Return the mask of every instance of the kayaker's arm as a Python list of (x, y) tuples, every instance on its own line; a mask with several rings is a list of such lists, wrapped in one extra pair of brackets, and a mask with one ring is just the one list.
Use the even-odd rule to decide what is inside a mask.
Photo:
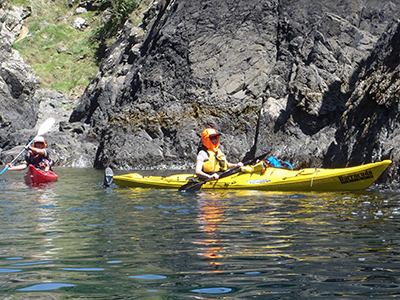
[(226, 161), (228, 169), (231, 169), (237, 167), (242, 167), (245, 165), (241, 162), (240, 162), (236, 164), (228, 163), (230, 162)]
[(42, 155), (46, 157), (47, 156), (47, 152), (45, 148), (39, 148), (31, 146), (26, 147), (27, 150), (32, 151), (37, 154)]
[(10, 165), (12, 164), (7, 164), (6, 167), (8, 166), (8, 170), (15, 171), (19, 171), (23, 170), (27, 168), (27, 164), (25, 163), (15, 166)]

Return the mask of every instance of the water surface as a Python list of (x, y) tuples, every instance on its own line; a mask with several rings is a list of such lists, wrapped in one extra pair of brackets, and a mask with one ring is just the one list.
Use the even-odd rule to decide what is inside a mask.
[(66, 169), (58, 168), (59, 182), (44, 188), (30, 188), (23, 183), (23, 172), (6, 172), (1, 178), (7, 181), (0, 182), (0, 294), (3, 299), (249, 299), (355, 299), (386, 299), (400, 296), (399, 258), (400, 254), (399, 223), (400, 219), (400, 193), (390, 191), (364, 191), (353, 193), (285, 193), (245, 191), (183, 193), (171, 190), (134, 189), (114, 186), (102, 188), (103, 173), (92, 169)]

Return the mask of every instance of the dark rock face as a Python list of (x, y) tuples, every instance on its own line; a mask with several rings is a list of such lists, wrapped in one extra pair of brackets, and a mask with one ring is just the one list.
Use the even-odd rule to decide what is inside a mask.
[(11, 11), (7, 13), (0, 9), (0, 12), (3, 16), (3, 21), (0, 25), (0, 100), (1, 104), (0, 115), (0, 147), (3, 148), (13, 144), (18, 143), (18, 138), (13, 137), (12, 134), (26, 128), (33, 128), (36, 124), (39, 101), (33, 97), (40, 83), (40, 79), (36, 77), (30, 67), (24, 63), (18, 52), (12, 49), (16, 34), (18, 34), (20, 27), (17, 20), (23, 17), (23, 11)]
[[(134, 46), (126, 41), (132, 40), (131, 29), (127, 26), (120, 43), (114, 45), (101, 69), (101, 73), (89, 87), (80, 104), (71, 117), (71, 121), (83, 121), (99, 127), (103, 136), (96, 163), (100, 166), (109, 165), (143, 168), (164, 165), (168, 167), (193, 167), (200, 131), (208, 124), (214, 125), (226, 135), (227, 153), (234, 154), (234, 159), (238, 159), (252, 146), (259, 107), (259, 96), (265, 88), (259, 81), (265, 69), (270, 69), (269, 62), (273, 56), (266, 50), (259, 36), (249, 33), (257, 31), (258, 19), (264, 20), (266, 31), (262, 40), (273, 34), (275, 27), (270, 16), (276, 8), (275, 4), (255, 2), (249, 6), (247, 1), (222, 3), (187, 1), (180, 2), (163, 2), (157, 9), (158, 13), (148, 26), (148, 33), (141, 45), (139, 54), (130, 50)], [(232, 22), (242, 24), (242, 29), (231, 28)], [(240, 49), (244, 52), (244, 57), (233, 55)], [(219, 10), (222, 14), (215, 14), (215, 10)]]
[(391, 159), (395, 162), (389, 171), (390, 179), (398, 178), (399, 152), (400, 131), (399, 125), (400, 69), (400, 28), (398, 20), (381, 36), (374, 49), (362, 65), (360, 69), (359, 79), (353, 92), (347, 103), (347, 108), (342, 117), (336, 135), (336, 143), (332, 144), (325, 159), (326, 163), (334, 166), (338, 165), (343, 161), (348, 161), (349, 165), (354, 165), (361, 161), (375, 161), (385, 159)]
[[(128, 23), (117, 41), (109, 51), (96, 78), (88, 87), (80, 103), (71, 116), (70, 121), (88, 123), (99, 135), (100, 145), (98, 149), (95, 164), (98, 168), (107, 166), (127, 168), (193, 167), (200, 134), (206, 125), (212, 125), (222, 132), (221, 145), (232, 162), (242, 159), (246, 152), (261, 153), (268, 152), (272, 155), (290, 161), (296, 166), (341, 166), (364, 163), (392, 156), (382, 144), (374, 146), (366, 141), (364, 146), (383, 155), (359, 155), (346, 149), (358, 143), (357, 134), (352, 128), (353, 122), (360, 123), (371, 114), (378, 104), (371, 104), (369, 95), (363, 102), (358, 98), (372, 89), (381, 94), (378, 84), (373, 87), (368, 75), (383, 64), (385, 54), (381, 48), (394, 43), (389, 35), (397, 25), (390, 25), (400, 11), (399, 4), (386, 1), (253, 1), (232, 1), (166, 0), (149, 9), (143, 22), (146, 30), (142, 39)], [(371, 136), (382, 128), (378, 114), (375, 122), (369, 122)], [(392, 91), (395, 83), (388, 78), (385, 88)], [(385, 93), (389, 98), (386, 103), (395, 102), (392, 94)], [(398, 45), (392, 45), (392, 52), (399, 53)], [(359, 120), (348, 119), (351, 111)], [(392, 105), (392, 120), (398, 114)], [(382, 34), (388, 35), (375, 46)], [(381, 76), (387, 76), (388, 69)]]

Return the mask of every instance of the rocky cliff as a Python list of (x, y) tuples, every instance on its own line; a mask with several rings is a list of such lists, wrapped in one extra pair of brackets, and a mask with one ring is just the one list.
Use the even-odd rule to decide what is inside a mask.
[(30, 10), (19, 6), (0, 7), (0, 104), (0, 162), (4, 164), (11, 161), (36, 134), (40, 126), (48, 117), (56, 118), (56, 124), (46, 135), (47, 143), (52, 149), (54, 159), (57, 165), (66, 166), (76, 166), (81, 167), (93, 165), (98, 142), (93, 138), (89, 127), (82, 124), (72, 124), (68, 122), (71, 112), (66, 106), (69, 102), (65, 93), (39, 88), (41, 80), (22, 59), (18, 52), (13, 49), (13, 45), (16, 39), (21, 37), (23, 29), (23, 21), (32, 14)]
[(395, 160), (385, 179), (396, 180), (398, 164), (397, 153), (398, 128), (396, 120), (398, 115), (398, 23), (396, 19), (400, 10), (400, 4), (395, 2), (367, 0), (340, 1), (228, 0), (219, 1), (179, 0), (166, 0), (155, 3), (146, 13), (141, 26), (135, 27), (128, 22), (119, 34), (118, 39), (109, 49), (97, 75), (87, 88), (70, 117), (60, 128), (66, 130), (52, 133), (58, 140), (73, 136), (72, 143), (62, 148), (54, 145), (60, 164), (71, 165), (80, 155), (97, 167), (109, 166), (128, 169), (153, 168), (193, 168), (201, 131), (208, 125), (214, 126), (223, 133), (221, 146), (231, 161), (241, 160), (246, 155), (265, 153), (290, 161), (295, 167), (314, 166), (332, 167), (360, 164), (387, 158)]
[(395, 162), (387, 175), (392, 179), (398, 177), (400, 130), (399, 126), (400, 68), (400, 58), (399, 54), (400, 46), (400, 24), (397, 20), (384, 32), (369, 55), (367, 59), (363, 61), (358, 70), (358, 80), (346, 105), (346, 109), (341, 117), (338, 128), (335, 134), (336, 140), (331, 144), (325, 157), (325, 164), (335, 166), (339, 165), (344, 160), (353, 165), (361, 161), (374, 161), (389, 158)]

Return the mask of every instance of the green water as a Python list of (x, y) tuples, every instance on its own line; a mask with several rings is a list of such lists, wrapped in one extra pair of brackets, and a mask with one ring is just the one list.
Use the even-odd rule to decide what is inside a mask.
[(27, 187), (23, 180), (23, 172), (7, 172), (2, 176), (0, 206), (0, 299), (311, 299), (367, 299), (386, 299), (400, 296), (399, 258), (400, 252), (399, 222), (400, 218), (400, 193), (385, 191), (365, 191), (354, 193), (280, 193), (245, 191), (183, 193), (170, 190), (133, 189), (114, 186), (102, 188), (103, 173), (92, 169), (56, 169), (60, 179), (54, 185), (41, 189)]

